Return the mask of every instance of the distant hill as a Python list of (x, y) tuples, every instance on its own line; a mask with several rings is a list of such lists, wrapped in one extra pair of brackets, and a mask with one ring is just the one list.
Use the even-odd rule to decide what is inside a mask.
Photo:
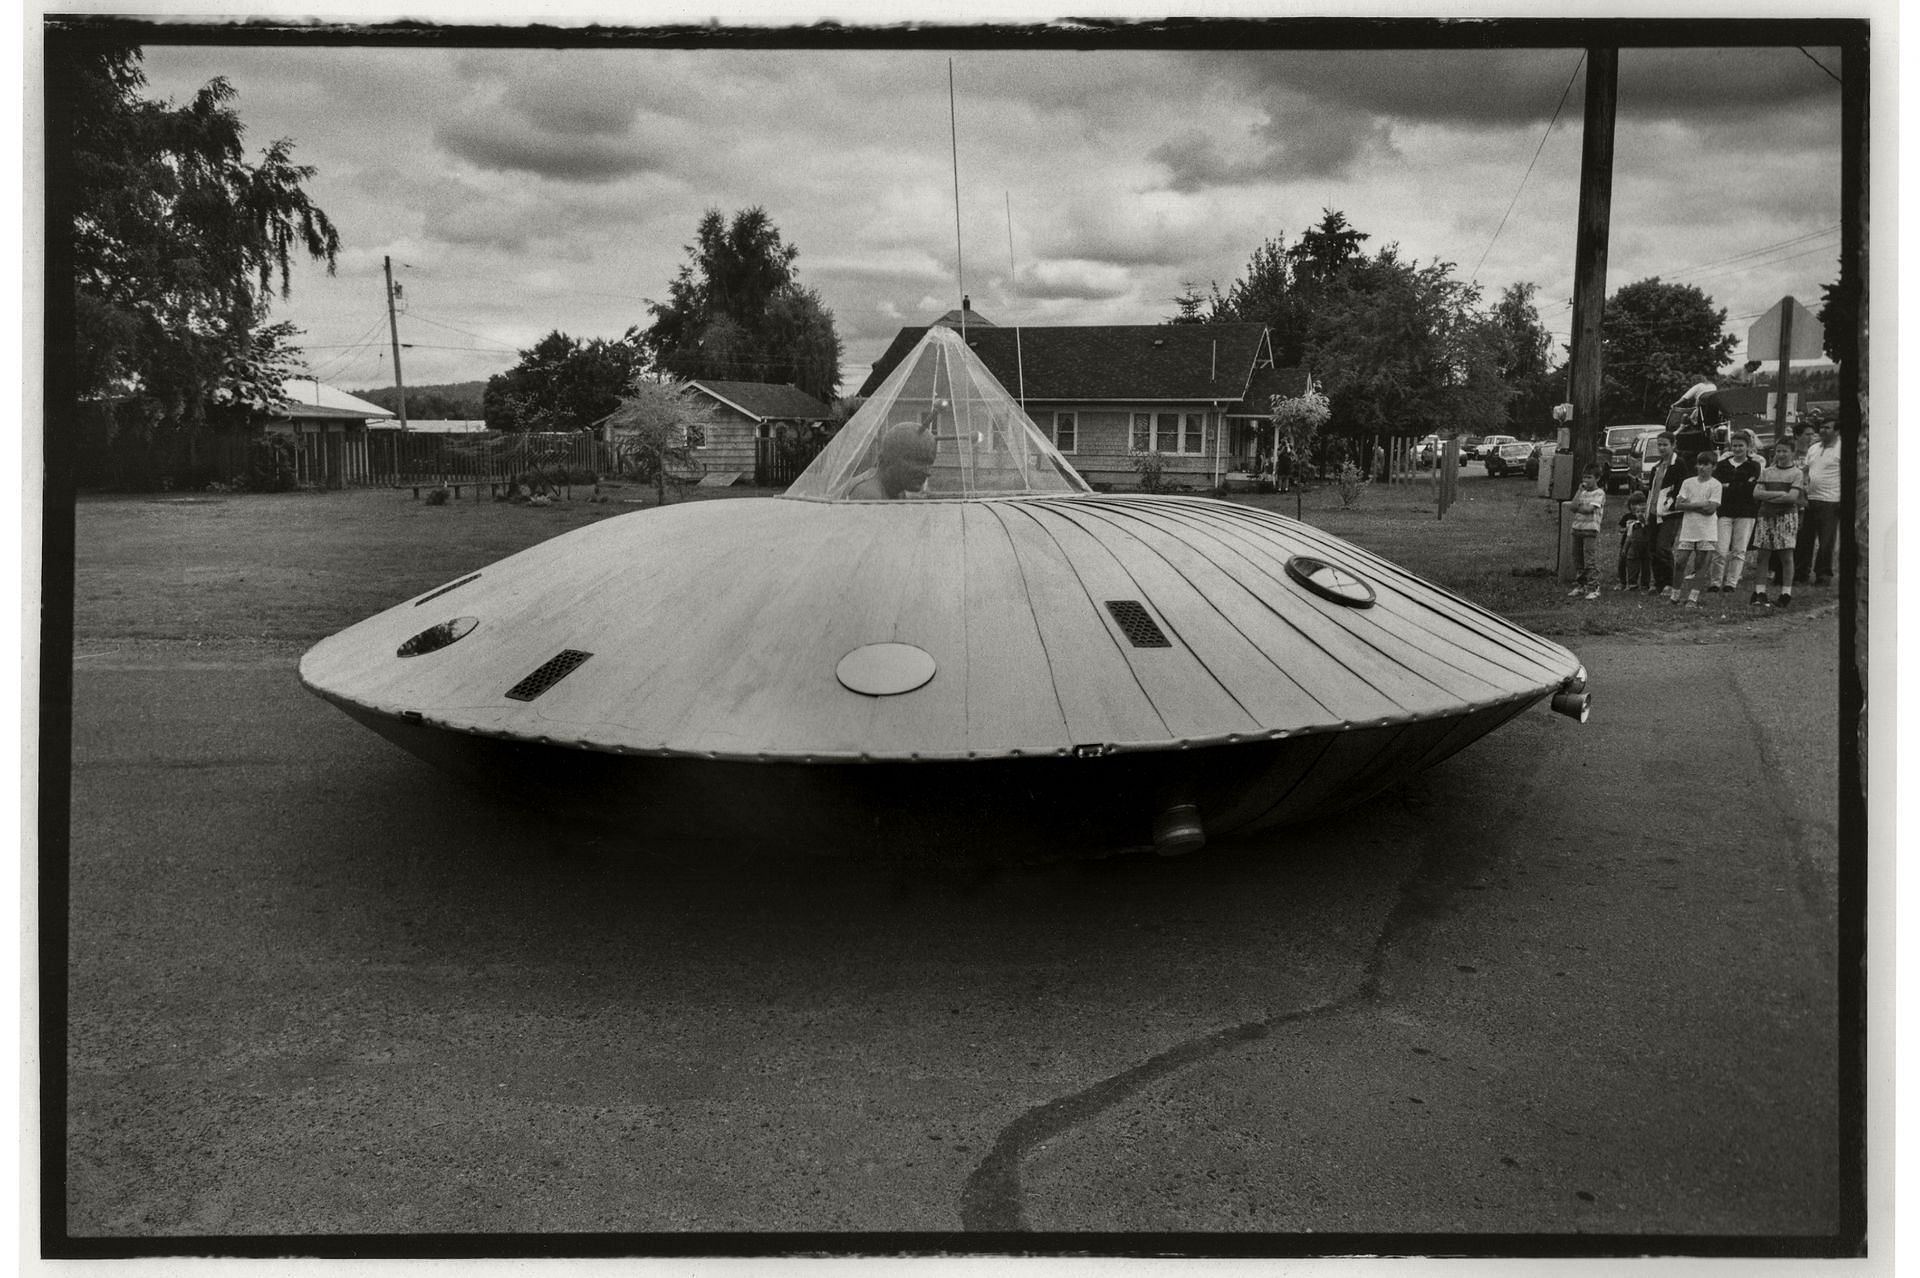
[[(483, 406), (484, 380), (446, 384), (429, 384), (406, 387), (406, 405), (408, 418), (422, 420), (477, 420), (484, 417)], [(371, 402), (390, 411), (398, 411), (398, 393), (392, 385), (375, 388), (352, 390), (348, 393)]]

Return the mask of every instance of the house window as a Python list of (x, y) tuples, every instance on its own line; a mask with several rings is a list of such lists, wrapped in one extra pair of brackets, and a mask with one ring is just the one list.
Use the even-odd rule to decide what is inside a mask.
[(1142, 412), (1132, 414), (1131, 447), (1137, 451), (1156, 451), (1163, 454), (1194, 455), (1205, 453), (1205, 414), (1197, 412)]
[(1075, 412), (1065, 411), (1058, 411), (1053, 414), (1053, 424), (1052, 439), (1056, 448), (1063, 453), (1072, 453), (1077, 451), (1077, 420)]

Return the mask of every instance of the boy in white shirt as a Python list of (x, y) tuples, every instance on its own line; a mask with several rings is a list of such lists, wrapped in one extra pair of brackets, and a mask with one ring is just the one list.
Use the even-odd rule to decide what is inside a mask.
[[(1695, 475), (1681, 482), (1672, 510), (1683, 515), (1675, 543), (1676, 579), (1689, 587), (1685, 601), (1687, 607), (1698, 608), (1701, 593), (1695, 574), (1696, 567), (1702, 580), (1709, 576), (1718, 544), (1717, 513), (1722, 494), (1722, 484), (1711, 476), (1717, 459), (1711, 449), (1702, 449), (1695, 458)], [(1669, 602), (1679, 602), (1681, 595), (1680, 586), (1669, 589)]]

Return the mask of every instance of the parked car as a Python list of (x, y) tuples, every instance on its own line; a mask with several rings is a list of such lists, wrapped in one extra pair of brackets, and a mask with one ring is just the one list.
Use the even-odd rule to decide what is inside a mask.
[(1478, 441), (1473, 450), (1474, 459), (1486, 463), (1501, 446), (1519, 442), (1515, 436), (1495, 434), (1483, 437)]
[(1524, 473), (1527, 478), (1537, 478), (1541, 468), (1546, 463), (1545, 459), (1552, 456), (1557, 446), (1551, 441), (1542, 441), (1532, 445), (1526, 461)]
[(1654, 430), (1635, 439), (1629, 447), (1629, 456), (1633, 478), (1632, 487), (1646, 488), (1656, 461), (1654, 441), (1661, 432)]
[(1644, 481), (1644, 469), (1638, 464), (1636, 447), (1641, 440), (1659, 434), (1664, 427), (1657, 424), (1643, 423), (1608, 427), (1604, 430), (1597, 452), (1596, 462), (1602, 468), (1603, 488), (1609, 492), (1629, 491)]
[(1497, 477), (1525, 473), (1527, 462), (1534, 449), (1533, 444), (1517, 441), (1499, 444), (1485, 459), (1488, 477)]

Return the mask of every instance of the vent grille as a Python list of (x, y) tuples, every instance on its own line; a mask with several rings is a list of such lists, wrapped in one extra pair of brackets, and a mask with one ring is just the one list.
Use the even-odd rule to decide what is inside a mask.
[(475, 573), (444, 586), (416, 601), (414, 606), (418, 606), (446, 594), (479, 578), (481, 574)]
[(1134, 600), (1108, 600), (1105, 605), (1132, 645), (1144, 648), (1163, 648), (1173, 646), (1142, 604)]
[(537, 698), (584, 663), (592, 654), (584, 651), (568, 649), (562, 651), (525, 677), (505, 694), (508, 699), (530, 701)]

